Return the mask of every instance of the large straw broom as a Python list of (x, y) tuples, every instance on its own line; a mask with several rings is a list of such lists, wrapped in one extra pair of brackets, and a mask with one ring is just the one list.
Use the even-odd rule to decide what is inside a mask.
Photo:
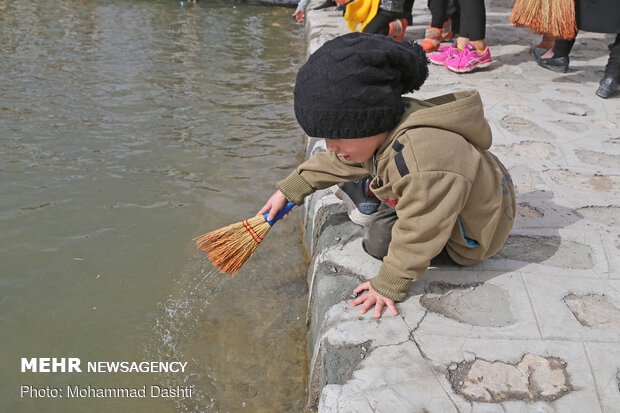
[(270, 221), (267, 220), (269, 212), (248, 219), (210, 232), (198, 237), (194, 238), (197, 248), (206, 251), (209, 258), (214, 266), (222, 272), (233, 276), (251, 256), (269, 231), (274, 223), (287, 213), (294, 207), (294, 203), (288, 202), (282, 210)]
[(576, 25), (574, 0), (516, 0), (516, 1), (509, 19), (512, 23), (518, 27), (526, 27), (536, 33), (556, 38), (565, 39), (571, 39), (575, 37), (576, 33)]

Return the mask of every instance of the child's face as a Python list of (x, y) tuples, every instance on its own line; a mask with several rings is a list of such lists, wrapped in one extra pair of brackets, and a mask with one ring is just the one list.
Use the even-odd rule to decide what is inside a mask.
[(374, 153), (384, 142), (388, 135), (388, 131), (380, 134), (368, 137), (353, 139), (325, 139), (328, 151), (336, 153), (337, 156), (344, 160), (360, 163), (364, 162), (371, 158)]

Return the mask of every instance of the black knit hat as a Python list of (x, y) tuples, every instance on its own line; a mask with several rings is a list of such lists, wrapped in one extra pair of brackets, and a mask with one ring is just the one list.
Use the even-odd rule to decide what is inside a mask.
[(398, 123), (404, 111), (404, 107), (401, 96), (420, 88), (428, 76), (428, 60), (424, 51), (417, 43), (399, 42), (387, 36), (354, 32), (328, 41), (309, 57), (298, 73), (294, 93), (294, 107), (297, 120), (306, 133), (312, 137), (340, 139), (362, 138), (379, 134), (393, 129)]

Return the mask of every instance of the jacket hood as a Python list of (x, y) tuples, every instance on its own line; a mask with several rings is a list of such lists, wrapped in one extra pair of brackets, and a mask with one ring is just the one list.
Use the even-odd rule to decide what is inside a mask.
[(421, 127), (429, 127), (447, 130), (459, 134), (476, 147), (487, 151), (492, 143), (492, 135), (490, 127), (484, 116), (484, 112), (479, 92), (471, 90), (452, 93), (426, 100), (419, 100), (411, 98), (403, 98), (405, 105), (410, 106), (395, 129), (392, 137), (398, 136), (407, 129)]

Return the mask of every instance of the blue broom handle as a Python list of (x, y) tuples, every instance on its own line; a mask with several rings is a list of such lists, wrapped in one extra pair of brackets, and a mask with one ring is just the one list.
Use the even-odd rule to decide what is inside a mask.
[(263, 214), (263, 216), (266, 222), (271, 226), (286, 214), (296, 205), (291, 202), (288, 202), (283, 209), (278, 212), (274, 219), (270, 221), (267, 219), (269, 214), (269, 212)]

